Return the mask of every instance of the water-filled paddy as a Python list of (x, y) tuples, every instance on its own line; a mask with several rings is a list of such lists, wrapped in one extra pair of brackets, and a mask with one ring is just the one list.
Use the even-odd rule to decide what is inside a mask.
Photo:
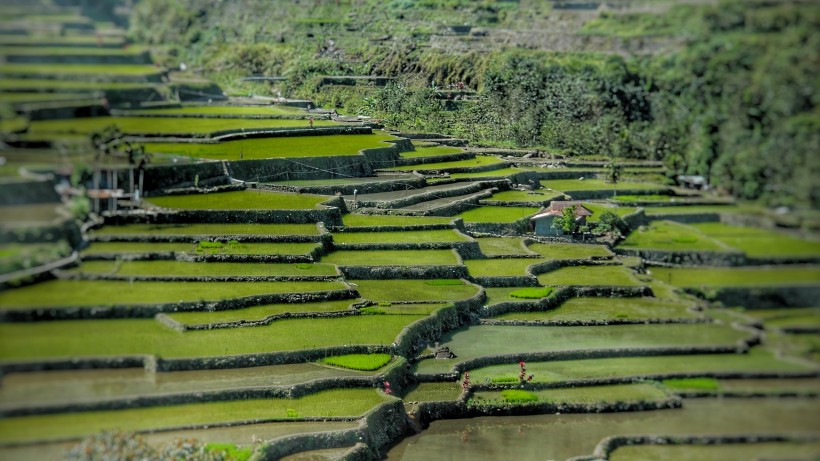
[(392, 461), (461, 460), (492, 461), (503, 459), (542, 461), (546, 459), (563, 460), (571, 457), (592, 454), (597, 443), (605, 437), (614, 435), (655, 434), (681, 435), (690, 434), (716, 434), (768, 433), (816, 435), (816, 428), (820, 426), (820, 401), (813, 399), (702, 399), (685, 401), (682, 409), (619, 413), (550, 415), (507, 417), (483, 417), (470, 419), (435, 421), (421, 434), (405, 439), (388, 453), (387, 459)]

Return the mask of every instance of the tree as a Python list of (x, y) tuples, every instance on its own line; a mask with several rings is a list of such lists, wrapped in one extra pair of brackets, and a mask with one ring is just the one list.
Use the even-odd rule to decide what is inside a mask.
[(617, 197), (617, 184), (620, 179), (622, 171), (622, 165), (613, 157), (610, 162), (606, 168), (606, 173), (607, 181), (613, 184), (613, 195)]
[(580, 225), (575, 218), (575, 206), (570, 207), (566, 207), (561, 210), (561, 215), (557, 217), (553, 220), (552, 227), (560, 230), (566, 234), (570, 235), (578, 233)]
[(602, 213), (595, 228), (595, 233), (610, 234), (617, 233), (622, 235), (628, 231), (629, 226), (619, 216), (612, 212), (608, 211)]

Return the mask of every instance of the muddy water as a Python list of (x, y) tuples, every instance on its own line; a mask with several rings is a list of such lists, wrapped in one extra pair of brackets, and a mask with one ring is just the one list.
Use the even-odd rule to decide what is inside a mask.
[(571, 457), (591, 454), (599, 441), (610, 435), (643, 434), (691, 434), (788, 433), (820, 435), (820, 400), (795, 398), (785, 399), (766, 398), (762, 399), (698, 399), (686, 400), (682, 409), (621, 413), (524, 416), (520, 417), (484, 417), (471, 419), (435, 421), (421, 434), (406, 439), (389, 452), (387, 459), (407, 461), (451, 460), (492, 461), (503, 459), (522, 461), (564, 460)]
[(162, 394), (279, 385), (289, 385), (327, 377), (350, 376), (366, 376), (368, 373), (324, 367), (313, 363), (219, 370), (150, 373), (140, 369), (79, 370), (24, 373), (12, 373), (4, 376), (0, 382), (0, 408), (16, 408), (42, 404), (65, 402), (77, 403), (128, 396)]
[[(251, 444), (254, 439), (268, 440), (294, 434), (312, 432), (351, 429), (358, 427), (358, 420), (349, 422), (291, 422), (256, 424), (231, 427), (165, 432), (150, 434), (144, 436), (148, 443), (155, 446), (160, 445), (178, 438), (196, 438), (203, 442), (230, 443), (241, 445)], [(75, 443), (54, 443), (35, 445), (28, 445), (11, 448), (0, 448), (0, 460), (7, 461), (29, 461), (33, 460), (46, 461), (59, 460)]]

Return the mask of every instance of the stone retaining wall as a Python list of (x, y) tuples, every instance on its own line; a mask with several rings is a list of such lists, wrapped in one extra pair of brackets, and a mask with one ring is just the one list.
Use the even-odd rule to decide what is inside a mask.
[(440, 279), (463, 278), (467, 277), (467, 273), (466, 268), (462, 265), (416, 266), (409, 265), (397, 266), (346, 266), (340, 265), (339, 269), (347, 279), (356, 280), (361, 279), (380, 280), (413, 279)]
[(645, 260), (655, 262), (674, 265), (693, 266), (710, 266), (723, 267), (744, 266), (747, 262), (747, 258), (743, 252), (730, 251), (671, 251), (647, 249), (638, 249), (614, 248), (615, 253), (620, 255), (640, 257)]
[[(593, 190), (571, 191), (562, 191), (567, 195), (572, 197), (572, 200), (580, 201), (589, 200), (599, 200), (608, 198), (614, 195), (612, 190)], [(662, 189), (656, 189), (648, 190), (644, 189), (618, 190), (617, 192), (623, 195), (643, 195), (664, 194), (668, 194), (672, 191), (667, 188)]]
[(328, 179), (373, 176), (373, 171), (365, 155), (353, 155), (334, 156), (324, 157), (302, 157), (294, 159), (286, 158), (275, 158), (260, 160), (227, 161), (228, 174), (233, 178), (249, 182), (265, 182), (301, 180)]
[[(225, 167), (225, 162), (217, 161), (209, 161), (182, 165), (152, 165), (145, 168), (144, 180), (143, 184), (144, 194), (162, 190), (168, 188), (193, 187), (198, 176), (200, 185), (221, 185), (230, 184)], [(121, 184), (127, 184), (127, 179), (124, 175), (119, 178)]]
[(115, 224), (113, 225), (136, 223), (166, 224), (229, 222), (237, 222), (263, 224), (311, 224), (321, 221), (333, 226), (341, 224), (341, 212), (339, 208), (333, 207), (322, 209), (294, 210), (158, 210), (139, 213), (127, 212), (104, 213), (106, 224)]
[[(311, 194), (332, 195), (339, 193), (346, 195), (352, 195), (356, 190), (360, 194), (367, 194), (389, 192), (409, 189), (417, 189), (425, 187), (426, 182), (422, 176), (417, 176), (413, 178), (402, 177), (389, 181), (365, 182), (353, 184), (325, 185), (300, 186), (280, 185), (265, 185), (265, 188), (276, 190)], [(364, 177), (361, 181), (367, 181), (368, 178)]]
[(0, 206), (5, 206), (48, 203), (54, 203), (55, 207), (60, 206), (60, 198), (55, 190), (56, 182), (50, 174), (48, 178), (35, 180), (27, 179), (11, 182), (0, 182)]

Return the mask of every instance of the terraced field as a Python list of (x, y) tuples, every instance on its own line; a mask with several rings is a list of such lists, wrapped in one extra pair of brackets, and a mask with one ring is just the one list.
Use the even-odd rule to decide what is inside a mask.
[[(84, 438), (115, 428), (136, 433), (155, 446), (183, 437), (199, 437), (210, 451), (229, 450), (236, 459), (438, 459), (559, 459), (594, 455), (597, 443), (610, 436), (637, 438), (606, 453), (609, 459), (726, 459), (739, 456), (817, 457), (818, 419), (820, 252), (816, 234), (777, 229), (756, 206), (673, 202), (658, 163), (630, 162), (629, 176), (615, 185), (603, 181), (601, 162), (549, 168), (463, 145), (460, 140), (408, 139), (367, 119), (265, 103), (254, 98), (222, 96), (213, 83), (151, 64), (90, 64), (82, 59), (129, 60), (151, 56), (111, 35), (82, 35), (0, 36), (0, 56), (53, 57), (60, 43), (60, 62), (0, 63), (0, 93), (5, 103), (56, 102), (70, 110), (21, 111), (2, 126), (19, 137), (0, 189), (0, 459), (58, 459)], [(584, 199), (594, 224), (608, 211), (626, 220), (624, 237), (589, 233), (563, 237), (535, 235), (528, 218), (564, 194)], [(86, 171), (76, 160), (95, 161), (54, 140), (72, 138), (80, 144), (112, 124), (153, 156), (151, 163), (109, 154)], [(26, 24), (111, 28), (53, 4), (41, 15), (19, 10)], [(18, 163), (57, 175), (52, 183), (19, 176)], [(177, 100), (197, 88), (208, 88), (209, 101)], [(264, 132), (236, 139), (213, 138), (225, 130)], [(89, 94), (109, 100), (105, 111), (80, 100)], [(62, 202), (53, 185), (75, 183)], [(703, 203), (729, 203), (726, 198), (703, 193)], [(660, 444), (640, 438), (653, 434), (675, 443)]]

